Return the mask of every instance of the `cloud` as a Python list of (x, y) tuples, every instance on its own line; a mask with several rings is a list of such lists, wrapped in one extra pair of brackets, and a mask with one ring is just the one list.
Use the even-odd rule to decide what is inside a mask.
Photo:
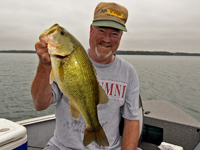
[[(166, 51), (175, 52), (196, 52), (200, 53), (200, 43), (199, 45), (200, 37), (200, 9), (199, 11), (200, 1), (196, 0), (191, 1), (185, 0), (133, 0), (135, 1), (128, 0), (124, 1), (116, 0), (115, 2), (125, 6), (129, 11), (129, 16), (127, 24), (128, 32), (124, 34), (119, 49), (124, 50)], [(58, 23), (63, 26), (77, 38), (82, 43), (85, 48), (89, 47), (88, 38), (89, 40), (89, 27), (92, 22), (94, 9), (100, 1), (96, 0), (91, 1), (89, 0), (56, 0), (58, 1), (50, 0), (33, 0), (35, 1), (20, 0), (20, 2), (16, 0), (2, 0), (0, 7), (0, 34), (1, 32), (0, 39), (1, 45), (0, 50), (7, 50), (11, 49), (22, 50), (27, 50), (34, 49), (34, 45), (37, 41), (40, 34), (47, 28), (48, 28), (55, 23)]]

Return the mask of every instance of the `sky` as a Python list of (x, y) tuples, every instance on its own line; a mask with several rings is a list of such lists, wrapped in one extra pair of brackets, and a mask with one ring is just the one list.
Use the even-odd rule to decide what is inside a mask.
[[(129, 12), (128, 20), (126, 26), (129, 32), (124, 32), (119, 48), (119, 50), (150, 51), (186, 52), (191, 53), (200, 53), (200, 0), (115, 0), (114, 2), (118, 3), (126, 7)], [(35, 50), (34, 45), (39, 39), (39, 35), (46, 29), (56, 23), (68, 30), (72, 34), (81, 42), (85, 49), (89, 49), (89, 33), (91, 22), (92, 24), (94, 10), (97, 4), (102, 1), (96, 0), (1, 0), (0, 11), (0, 50)], [(111, 2), (107, 0), (103, 0), (106, 2)]]

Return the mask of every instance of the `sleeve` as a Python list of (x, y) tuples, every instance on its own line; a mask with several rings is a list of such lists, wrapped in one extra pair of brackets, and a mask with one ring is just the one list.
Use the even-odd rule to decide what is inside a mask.
[(132, 69), (131, 70), (129, 76), (129, 82), (127, 87), (127, 91), (126, 92), (124, 105), (122, 107), (122, 111), (121, 109), (122, 115), (122, 117), (129, 120), (139, 120), (139, 80), (136, 72), (134, 68)]
[(51, 85), (53, 96), (53, 100), (52, 104), (53, 104), (61, 100), (63, 94), (59, 88), (56, 82), (54, 80), (53, 83)]

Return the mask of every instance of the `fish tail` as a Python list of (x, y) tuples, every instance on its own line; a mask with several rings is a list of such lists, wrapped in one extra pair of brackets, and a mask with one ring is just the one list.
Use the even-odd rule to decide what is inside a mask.
[(93, 131), (88, 130), (86, 127), (85, 132), (83, 143), (85, 147), (86, 146), (88, 145), (93, 141), (94, 141), (100, 146), (104, 147), (109, 146), (109, 143), (106, 136), (104, 131), (102, 127), (100, 126), (99, 125), (98, 129), (97, 129)]

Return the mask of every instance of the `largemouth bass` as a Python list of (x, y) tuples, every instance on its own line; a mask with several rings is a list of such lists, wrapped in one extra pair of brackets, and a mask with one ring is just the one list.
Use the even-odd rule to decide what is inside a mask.
[(81, 114), (85, 121), (86, 125), (84, 137), (83, 141), (84, 147), (94, 141), (100, 146), (104, 147), (109, 145), (106, 135), (98, 120), (97, 107), (98, 104), (104, 104), (108, 102), (108, 98), (105, 92), (99, 84), (96, 76), (96, 72), (86, 52), (83, 47), (78, 40), (65, 29), (57, 24), (56, 24), (51, 27), (43, 32), (40, 36), (40, 40), (45, 40), (48, 44), (48, 51), (50, 55), (51, 60), (52, 70), (50, 77), (50, 84), (55, 79), (60, 89), (67, 98), (69, 99), (71, 116), (75, 119), (79, 120), (80, 114)]

